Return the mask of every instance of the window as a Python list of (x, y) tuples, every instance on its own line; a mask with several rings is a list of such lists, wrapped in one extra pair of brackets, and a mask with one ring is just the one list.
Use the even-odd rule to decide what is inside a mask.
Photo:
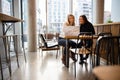
[[(2, 6), (1, 10), (3, 10), (1, 12), (8, 15), (13, 16), (14, 15), (13, 11), (14, 13), (13, 9), (14, 5), (13, 7), (13, 1), (15, 0), (1, 0), (1, 6), (2, 4), (1, 8)], [(6, 34), (12, 34), (16, 31), (13, 30), (15, 29), (13, 24), (9, 23), (8, 22), (5, 26), (5, 30), (10, 26), (11, 26), (7, 32)]]
[(92, 0), (73, 0), (73, 13), (75, 16), (77, 26), (78, 24), (79, 26), (79, 21), (78, 20), (80, 15), (84, 15), (83, 14), (87, 16), (88, 19), (91, 23), (92, 19)]
[(111, 0), (105, 0), (104, 5), (105, 5), (104, 10), (104, 22), (107, 23), (110, 21), (111, 21)]
[[(61, 22), (64, 23), (64, 22), (67, 19), (64, 17), (64, 15), (67, 16), (67, 14), (69, 14), (69, 0), (53, 0), (51, 1), (52, 2), (46, 5), (48, 6), (48, 8), (51, 8), (51, 9), (47, 9), (48, 14), (50, 12), (53, 13), (53, 15), (49, 14), (47, 16), (52, 16), (52, 18), (51, 19), (49, 17), (47, 18), (47, 21), (48, 21), (47, 27), (48, 26), (48, 32), (51, 32), (52, 31), (52, 32), (56, 32), (60, 30), (57, 30), (57, 29), (61, 29), (62, 27), (60, 24), (61, 24)], [(55, 27), (56, 29), (53, 29), (54, 27), (51, 28), (51, 27), (49, 27), (49, 26), (54, 26), (54, 25), (51, 25), (51, 23), (53, 23), (56, 24), (57, 27)], [(54, 31), (54, 30), (57, 30), (57, 31)], [(47, 0), (49, 2), (49, 0)], [(63, 21), (63, 20), (65, 20)], [(63, 19), (64, 18), (64, 19)], [(59, 28), (58, 28), (59, 27)]]
[[(61, 29), (63, 25), (63, 23), (67, 20), (67, 16), (70, 12), (71, 9), (70, 8), (71, 5), (73, 8), (73, 10), (74, 11), (72, 11), (75, 16), (76, 22), (76, 24), (79, 24), (78, 19), (80, 15), (85, 14), (91, 22), (92, 18), (92, 0), (75, 0), (71, 1), (74, 3), (72, 4), (70, 4), (70, 1), (72, 0), (38, 0), (39, 4), (39, 5), (36, 7), (39, 7), (41, 11), (41, 14), (40, 12), (42, 22), (42, 26), (44, 25), (46, 26), (48, 30), (46, 31), (51, 32), (51, 31), (53, 32), (57, 32), (53, 30), (61, 31), (62, 30), (58, 30), (56, 29)], [(57, 24), (57, 28), (55, 29), (54, 30), (52, 26), (55, 26), (52, 24)], [(47, 14), (46, 16), (46, 12), (47, 10)], [(42, 6), (38, 6), (41, 5), (43, 6), (41, 7)], [(47, 5), (47, 9), (46, 7)], [(44, 15), (44, 19), (43, 17)], [(47, 20), (46, 19), (47, 16)], [(60, 31), (59, 33), (61, 33)], [(47, 22), (47, 25), (46, 23)]]
[(88, 6), (88, 4), (83, 3), (83, 6)]
[(9, 15), (13, 15), (13, 0), (2, 0), (2, 13)]

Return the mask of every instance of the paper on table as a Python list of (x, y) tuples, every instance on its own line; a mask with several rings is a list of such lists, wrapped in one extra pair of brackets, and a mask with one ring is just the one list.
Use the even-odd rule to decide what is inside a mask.
[(63, 29), (64, 35), (67, 36), (78, 36), (78, 35), (80, 32), (80, 27), (78, 26), (64, 26)]

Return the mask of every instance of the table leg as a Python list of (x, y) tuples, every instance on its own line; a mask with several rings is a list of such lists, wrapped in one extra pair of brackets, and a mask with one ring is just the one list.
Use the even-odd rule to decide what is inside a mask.
[(66, 39), (66, 67), (69, 68), (69, 54), (68, 43), (68, 39)]

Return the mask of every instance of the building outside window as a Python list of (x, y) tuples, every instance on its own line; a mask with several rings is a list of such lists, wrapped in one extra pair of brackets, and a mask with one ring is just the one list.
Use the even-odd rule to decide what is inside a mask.
[(5, 14), (10, 15), (12, 16), (13, 14), (13, 0), (1, 0), (2, 5), (1, 3), (2, 7), (2, 11), (1, 12)]
[[(48, 26), (47, 24), (48, 28), (48, 32), (50, 33), (52, 33), (55, 32), (53, 33), (59, 32), (60, 34), (62, 26), (65, 21), (67, 16), (69, 13), (69, 0), (46, 0), (48, 1), (47, 5), (47, 9), (48, 13), (52, 13), (51, 14), (47, 14), (48, 18), (47, 17), (48, 21)], [(66, 17), (64, 17), (65, 15)]]
[[(70, 6), (74, 7), (73, 8), (73, 15), (75, 15), (76, 22), (77, 26), (79, 24), (78, 20), (80, 15), (84, 14), (88, 17), (89, 21), (92, 21), (92, 0), (75, 0), (71, 1), (74, 3), (72, 4), (70, 4), (70, 0), (43, 0), (45, 1), (39, 0), (40, 2), (40, 4), (36, 7), (39, 7), (41, 11), (41, 18), (42, 26), (46, 26), (47, 31), (44, 32), (53, 33), (57, 33), (55, 32), (61, 33), (62, 31), (63, 23), (67, 20), (67, 16), (70, 12), (71, 8), (70, 10), (71, 7)], [(47, 20), (46, 19), (45, 21), (46, 18), (47, 16)], [(47, 23), (46, 25), (46, 21), (47, 21)], [(46, 12), (47, 10), (47, 14)], [(43, 17), (44, 15), (44, 18)]]
[(82, 14), (86, 15), (89, 21), (92, 22), (92, 0), (73, 0), (73, 14), (75, 15), (75, 19), (77, 20), (75, 20), (77, 25), (79, 25), (79, 21), (78, 20), (80, 15), (84, 15)]
[(111, 19), (111, 1), (113, 0), (105, 0), (104, 5), (105, 5), (104, 8), (104, 23), (107, 23), (112, 22)]

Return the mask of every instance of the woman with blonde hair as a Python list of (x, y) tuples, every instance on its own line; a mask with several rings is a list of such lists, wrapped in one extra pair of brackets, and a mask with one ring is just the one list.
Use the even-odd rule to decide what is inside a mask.
[[(64, 47), (64, 54), (62, 56), (62, 62), (65, 66), (66, 60), (65, 56), (66, 52), (66, 39), (60, 37), (58, 41), (58, 43), (59, 45)], [(67, 18), (67, 22), (65, 22), (63, 28), (64, 29), (64, 27), (75, 26), (75, 20), (74, 15), (70, 14), (69, 14)], [(68, 49), (71, 47), (75, 47), (76, 45), (76, 43), (74, 41), (70, 40), (68, 42)], [(75, 57), (75, 54), (73, 53), (71, 53), (70, 56), (73, 61), (77, 61)], [(64, 31), (64, 30), (63, 30), (63, 31)]]
[(69, 14), (67, 18), (67, 22), (65, 22), (64, 26), (75, 26), (75, 19), (74, 15), (70, 14)]

